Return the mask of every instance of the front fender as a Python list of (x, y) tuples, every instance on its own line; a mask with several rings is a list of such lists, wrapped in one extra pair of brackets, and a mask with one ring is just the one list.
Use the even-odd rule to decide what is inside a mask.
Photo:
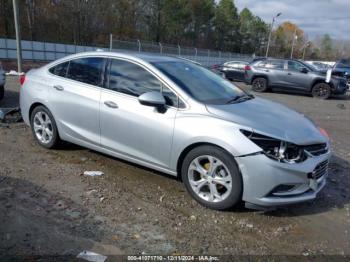
[(207, 143), (215, 145), (222, 148), (234, 156), (246, 155), (260, 151), (261, 149), (253, 143), (240, 132), (240, 128), (249, 129), (228, 121), (215, 117), (204, 115), (188, 115), (181, 113), (179, 113), (176, 118), (175, 125), (173, 145), (170, 164), (171, 169), (176, 170), (178, 160), (182, 152), (187, 148), (192, 145), (200, 143)]

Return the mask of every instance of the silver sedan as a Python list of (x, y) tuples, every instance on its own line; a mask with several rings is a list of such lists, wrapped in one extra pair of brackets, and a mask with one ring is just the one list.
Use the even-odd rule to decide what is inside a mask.
[(327, 133), (301, 114), (279, 104), (248, 94), (221, 77), (200, 66), (185, 60), (171, 57), (136, 54), (129, 54), (102, 52), (88, 52), (65, 57), (41, 68), (29, 71), (22, 79), (23, 84), (20, 93), (20, 105), (23, 118), (31, 128), (35, 138), (42, 147), (54, 148), (62, 139), (106, 154), (151, 168), (180, 178), (193, 198), (206, 207), (221, 210), (230, 208), (242, 200), (251, 207), (284, 205), (314, 199), (319, 191), (325, 186), (330, 153)]

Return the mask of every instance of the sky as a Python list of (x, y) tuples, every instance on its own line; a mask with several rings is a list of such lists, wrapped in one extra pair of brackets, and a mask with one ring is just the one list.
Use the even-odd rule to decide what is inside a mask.
[(259, 16), (268, 23), (271, 23), (272, 17), (281, 11), (282, 15), (276, 20), (277, 24), (282, 23), (285, 21), (290, 21), (296, 24), (307, 34), (310, 39), (314, 39), (327, 33), (331, 35), (332, 38), (339, 39), (350, 40), (350, 0), (234, 0), (235, 3), (239, 10), (239, 11), (246, 7), (251, 10), (254, 14)]

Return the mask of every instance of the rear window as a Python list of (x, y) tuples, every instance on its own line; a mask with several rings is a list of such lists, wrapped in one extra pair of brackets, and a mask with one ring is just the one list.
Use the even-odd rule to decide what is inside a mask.
[(55, 75), (63, 77), (66, 77), (67, 70), (68, 68), (69, 62), (64, 62), (66, 63), (62, 63), (50, 68), (49, 71), (50, 72)]
[(67, 78), (88, 84), (97, 86), (101, 86), (102, 79), (101, 76), (102, 69), (104, 62), (104, 58), (96, 57), (90, 57), (86, 58), (82, 58), (69, 61), (69, 66), (67, 76)]

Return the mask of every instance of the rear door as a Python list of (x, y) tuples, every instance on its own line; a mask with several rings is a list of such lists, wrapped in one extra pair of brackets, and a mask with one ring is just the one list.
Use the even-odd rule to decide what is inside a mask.
[(230, 79), (231, 80), (236, 80), (243, 81), (244, 79), (245, 67), (248, 63), (247, 62), (237, 61), (233, 61), (231, 62), (225, 63), (225, 72), (226, 78)]
[(285, 62), (284, 60), (276, 59), (266, 59), (268, 60), (264, 60), (257, 64), (257, 66), (262, 73), (262, 74), (267, 76), (268, 77), (269, 85), (272, 86), (283, 86), (286, 84), (284, 76), (285, 76)]
[(62, 138), (69, 141), (81, 143), (85, 143), (99, 145), (100, 141), (99, 112), (99, 105), (102, 82), (102, 73), (106, 59), (102, 57), (82, 57), (65, 62), (49, 69), (52, 76), (49, 85), (51, 86), (50, 91), (50, 108), (55, 118)]
[[(154, 165), (167, 168), (169, 163), (172, 144), (175, 118), (177, 113), (178, 99), (174, 92), (169, 89), (164, 83), (143, 66), (131, 61), (119, 59), (111, 59), (108, 67), (105, 88), (101, 91), (100, 114), (101, 136), (101, 144), (107, 149), (112, 151), (137, 160), (145, 161)], [(138, 96), (146, 92), (155, 91), (163, 92), (168, 104), (164, 110), (160, 111), (154, 107), (142, 105), (138, 102)]]
[[(302, 91), (307, 91), (310, 87), (312, 83), (313, 79), (313, 77), (310, 73), (308, 68), (301, 63), (297, 61), (292, 60), (288, 60), (287, 65), (287, 73), (285, 77), (288, 84), (291, 88)], [(302, 69), (308, 70), (302, 73)]]

